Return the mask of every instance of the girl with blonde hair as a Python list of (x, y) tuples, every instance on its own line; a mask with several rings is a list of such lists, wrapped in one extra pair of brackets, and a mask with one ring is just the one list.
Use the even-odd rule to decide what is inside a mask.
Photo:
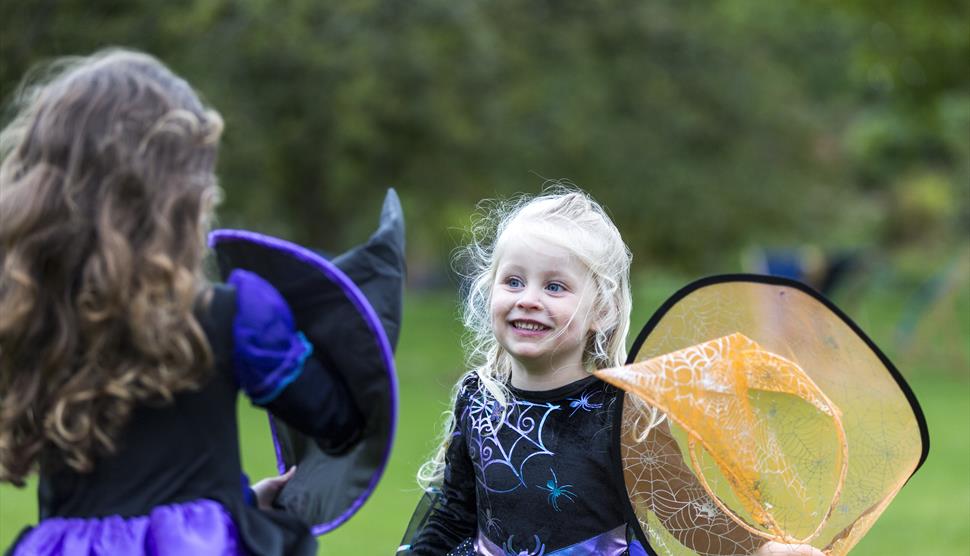
[[(612, 220), (598, 203), (576, 187), (557, 184), (537, 196), (486, 205), (486, 214), (473, 226), (472, 240), (459, 257), (468, 264), (467, 287), (463, 301), (469, 371), (458, 381), (440, 449), (419, 471), (419, 481), (427, 492), (398, 553), (429, 555), (648, 554), (635, 535), (622, 486), (622, 471), (613, 448), (615, 410), (621, 391), (590, 374), (595, 369), (624, 365), (631, 306), (629, 276), (631, 255)], [(768, 554), (782, 545), (766, 545), (738, 528), (736, 547), (748, 547), (741, 554)], [(640, 413), (642, 434), (668, 434), (656, 411), (643, 406)], [(809, 548), (784, 547), (784, 554), (818, 554)]]

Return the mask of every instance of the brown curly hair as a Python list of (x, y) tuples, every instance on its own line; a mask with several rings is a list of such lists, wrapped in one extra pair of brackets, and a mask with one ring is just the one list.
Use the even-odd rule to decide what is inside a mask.
[(202, 272), (206, 229), (219, 192), (214, 173), (222, 120), (216, 112), (205, 108), (190, 85), (148, 54), (112, 49), (88, 57), (60, 60), (53, 65), (53, 77), (21, 89), (18, 114), (0, 135), (0, 455), (0, 480), (20, 485), (40, 461), (62, 462), (81, 473), (91, 469), (95, 458), (116, 449), (117, 435), (138, 403), (166, 403), (178, 391), (199, 387), (207, 378), (212, 358), (210, 346), (192, 310), (210, 291)]

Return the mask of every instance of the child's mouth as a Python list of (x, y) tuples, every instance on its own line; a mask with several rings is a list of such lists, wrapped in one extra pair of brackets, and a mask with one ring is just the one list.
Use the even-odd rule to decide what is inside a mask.
[(511, 322), (512, 327), (518, 330), (529, 332), (540, 332), (549, 330), (551, 328), (533, 321), (516, 320)]

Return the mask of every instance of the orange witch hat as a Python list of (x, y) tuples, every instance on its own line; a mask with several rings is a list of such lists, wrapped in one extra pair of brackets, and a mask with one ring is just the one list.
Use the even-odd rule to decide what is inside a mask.
[(660, 554), (745, 554), (767, 541), (811, 544), (832, 555), (842, 555), (855, 545), (925, 458), (928, 447), (925, 420), (912, 392), (886, 357), (841, 311), (814, 291), (796, 282), (771, 277), (733, 275), (705, 279), (685, 287), (660, 309), (640, 334), (626, 366), (596, 371), (596, 375), (626, 391), (618, 440), (625, 486), (642, 533), (641, 540)]

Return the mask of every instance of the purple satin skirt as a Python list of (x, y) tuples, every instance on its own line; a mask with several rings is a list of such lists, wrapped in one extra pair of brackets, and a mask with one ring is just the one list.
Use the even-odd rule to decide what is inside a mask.
[(626, 526), (622, 525), (611, 530), (571, 546), (549, 552), (537, 537), (532, 541), (527, 540), (520, 546), (515, 546), (511, 538), (503, 548), (497, 545), (480, 532), (474, 542), (474, 553), (486, 556), (505, 556), (511, 554), (527, 554), (531, 556), (581, 556), (593, 554), (601, 556), (618, 556), (626, 554), (635, 555), (646, 554), (638, 542), (628, 544), (625, 536)]
[(26, 534), (13, 552), (14, 556), (104, 556), (121, 554), (135, 556), (194, 556), (198, 555), (233, 556), (245, 554), (235, 526), (229, 514), (219, 503), (209, 500), (198, 500), (190, 502), (156, 507), (149, 515), (124, 518), (117, 516), (98, 518), (51, 518), (44, 520)]

